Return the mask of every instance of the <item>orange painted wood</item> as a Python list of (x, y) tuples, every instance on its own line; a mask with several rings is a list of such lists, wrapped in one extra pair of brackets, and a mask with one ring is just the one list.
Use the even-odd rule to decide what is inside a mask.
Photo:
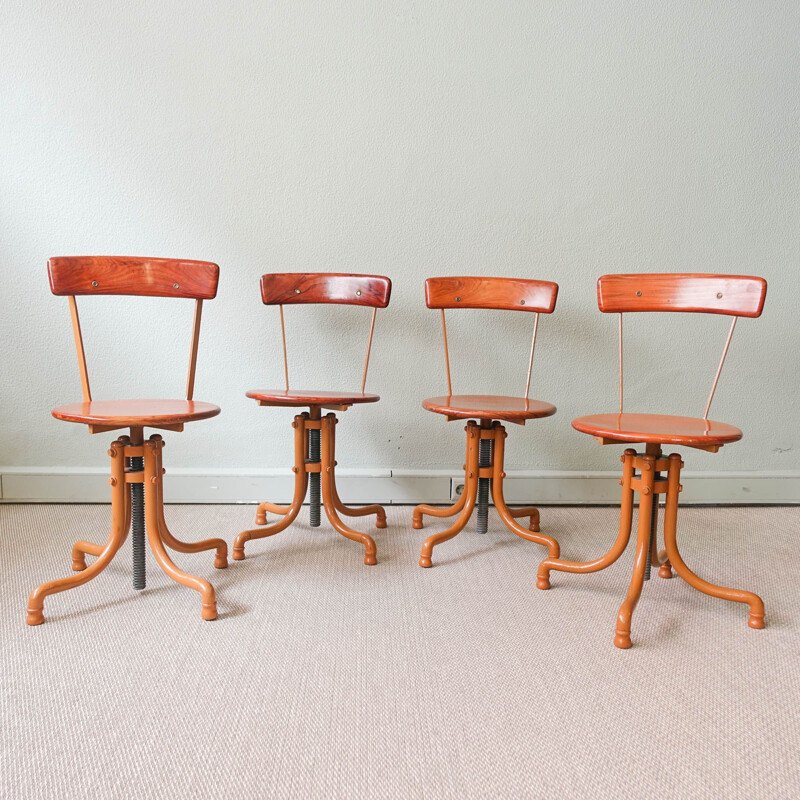
[(737, 441), (742, 438), (741, 430), (725, 423), (700, 418), (651, 414), (623, 413), (609, 413), (580, 417), (572, 421), (572, 426), (578, 431), (592, 435), (621, 442), (638, 443), (654, 443), (691, 446), (722, 445)]
[(523, 398), (492, 395), (452, 395), (427, 398), (421, 405), (427, 410), (454, 418), (467, 419), (505, 420), (512, 422), (524, 422), (525, 420), (550, 416), (556, 412), (556, 407), (547, 402)]
[(650, 311), (672, 311), (712, 313), (748, 317), (759, 317), (762, 312), (767, 286), (766, 281), (759, 277), (705, 274), (619, 274), (600, 276), (597, 286), (599, 309), (607, 313)]
[(122, 427), (141, 427), (177, 424), (214, 417), (220, 413), (220, 408), (210, 403), (177, 399), (131, 399), (129, 400), (105, 400), (74, 403), (61, 406), (52, 411), (53, 417), (65, 421)]
[(334, 392), (314, 390), (299, 390), (266, 389), (262, 390), (251, 390), (245, 393), (247, 397), (258, 400), (262, 405), (269, 405), (294, 407), (339, 405), (346, 406), (354, 404), (376, 402), (380, 399), (379, 395), (357, 392)]
[(354, 274), (332, 273), (272, 273), (261, 276), (261, 291), (263, 303), (267, 305), (331, 303), (384, 308), (388, 305), (391, 293), (391, 280), (385, 276)]
[(215, 263), (201, 261), (117, 256), (71, 256), (51, 258), (48, 262), (48, 271), (52, 293), (58, 295), (133, 295), (204, 299), (213, 299), (217, 291), (219, 268)]
[(448, 277), (428, 278), (425, 283), (426, 304), (428, 308), (437, 309), (461, 308), (515, 310), (545, 313), (551, 313), (555, 307), (558, 290), (558, 284), (551, 282), (525, 279), (478, 277)]

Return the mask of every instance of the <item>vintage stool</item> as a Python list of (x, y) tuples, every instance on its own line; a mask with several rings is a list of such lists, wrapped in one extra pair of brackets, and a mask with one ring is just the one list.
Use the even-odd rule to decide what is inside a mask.
[[(185, 423), (216, 416), (220, 410), (217, 406), (192, 400), (203, 301), (216, 296), (219, 269), (216, 264), (197, 261), (120, 257), (59, 257), (47, 262), (52, 294), (68, 295), (83, 391), (83, 402), (54, 408), (52, 415), (58, 419), (86, 424), (91, 434), (129, 428), (129, 434), (116, 439), (110, 446), (112, 519), (110, 537), (104, 546), (80, 540), (72, 549), (72, 569), (79, 574), (41, 584), (30, 595), (27, 612), (28, 625), (44, 623), (43, 608), (45, 597), (88, 583), (108, 566), (132, 529), (133, 587), (138, 590), (145, 589), (145, 531), (157, 563), (173, 580), (200, 592), (202, 619), (213, 620), (217, 615), (214, 587), (207, 581), (180, 570), (168, 556), (165, 545), (179, 552), (192, 553), (216, 549), (214, 567), (227, 567), (227, 544), (220, 538), (191, 543), (180, 542), (169, 531), (164, 520), (163, 499), (162, 437), (156, 433), (144, 441), (143, 432), (145, 427), (181, 432)], [(92, 401), (76, 300), (76, 295), (128, 295), (193, 298), (196, 302), (185, 400), (176, 399)], [(87, 568), (85, 554), (97, 557)], [(140, 343), (143, 328), (132, 342)]]
[[(370, 536), (352, 529), (343, 523), (339, 515), (357, 517), (376, 514), (376, 528), (386, 528), (385, 510), (379, 504), (350, 509), (339, 500), (335, 479), (335, 427), (338, 421), (334, 413), (321, 414), (322, 409), (345, 411), (355, 404), (377, 402), (380, 396), (364, 393), (377, 309), (388, 306), (391, 290), (391, 280), (381, 276), (326, 273), (278, 273), (262, 275), (261, 292), (264, 305), (279, 305), (284, 362), (285, 389), (252, 390), (245, 393), (263, 406), (294, 407), (309, 407), (308, 411), (295, 416), (292, 426), (294, 430), (294, 497), (289, 507), (263, 502), (258, 506), (255, 521), (257, 525), (266, 525), (268, 511), (283, 518), (267, 527), (243, 531), (235, 539), (231, 556), (237, 561), (245, 558), (245, 542), (274, 535), (288, 527), (297, 516), (308, 492), (310, 526), (320, 526), (320, 509), (322, 505), (334, 529), (347, 538), (362, 543), (365, 549), (364, 563), (371, 566), (377, 563), (375, 542)], [(372, 307), (371, 320), (360, 392), (340, 392), (290, 389), (283, 306), (289, 304), (317, 304), (322, 303)]]
[[(662, 445), (685, 446), (716, 453), (723, 445), (740, 440), (742, 432), (733, 426), (707, 418), (738, 317), (757, 317), (761, 314), (766, 292), (766, 281), (756, 277), (691, 274), (631, 274), (602, 276), (598, 282), (598, 305), (603, 313), (619, 313), (619, 412), (576, 418), (571, 425), (577, 430), (592, 435), (602, 444), (646, 444), (644, 453), (627, 448), (621, 458), (623, 465), (621, 515), (619, 534), (611, 550), (598, 560), (580, 563), (549, 557), (539, 566), (537, 584), (540, 589), (550, 589), (550, 570), (578, 573), (596, 572), (613, 564), (625, 550), (630, 537), (635, 492), (639, 492), (638, 532), (633, 572), (627, 596), (619, 611), (614, 642), (617, 647), (625, 649), (631, 646), (631, 618), (653, 564), (662, 578), (672, 578), (671, 566), (692, 586), (705, 594), (749, 605), (749, 626), (758, 629), (765, 627), (763, 601), (751, 592), (720, 587), (698, 577), (685, 564), (677, 548), (676, 526), (681, 469), (684, 465), (680, 454), (662, 455)], [(698, 312), (733, 316), (730, 328), (702, 418), (623, 412), (622, 313), (645, 311)], [(664, 522), (664, 552), (657, 549), (658, 497), (666, 495)]]
[[(441, 309), (448, 391), (447, 396), (429, 398), (422, 403), (423, 408), (445, 416), (447, 420), (467, 419), (467, 437), (464, 490), (455, 505), (443, 509), (421, 503), (413, 510), (413, 529), (423, 529), (423, 515), (442, 517), (459, 516), (454, 524), (446, 530), (428, 537), (423, 544), (419, 564), (423, 567), (431, 567), (433, 547), (456, 536), (465, 526), (477, 505), (477, 532), (483, 534), (488, 530), (489, 490), (500, 517), (510, 530), (524, 538), (546, 546), (551, 556), (559, 556), (559, 546), (556, 540), (539, 532), (539, 511), (533, 507), (509, 509), (503, 495), (504, 442), (507, 435), (501, 421), (524, 425), (527, 420), (554, 415), (556, 408), (549, 403), (528, 399), (539, 314), (554, 311), (558, 289), (557, 284), (543, 281), (505, 278), (459, 277), (427, 278), (425, 285), (427, 308)], [(515, 310), (535, 313), (525, 392), (523, 397), (488, 395), (452, 395), (445, 310), (457, 308)], [(529, 531), (517, 523), (516, 518), (530, 516)]]

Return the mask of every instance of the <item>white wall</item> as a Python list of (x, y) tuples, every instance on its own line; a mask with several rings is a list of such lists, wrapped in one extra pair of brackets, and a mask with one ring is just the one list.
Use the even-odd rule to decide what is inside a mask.
[[(797, 437), (800, 126), (800, 6), (795, 2), (477, 2), (149, 2), (44, 2), (5, 0), (0, 6), (0, 263), (2, 271), (0, 464), (15, 467), (104, 466), (106, 439), (49, 418), (50, 408), (80, 396), (66, 300), (49, 295), (44, 264), (50, 255), (109, 253), (210, 259), (222, 265), (219, 296), (207, 305), (195, 396), (222, 405), (222, 416), (169, 437), (168, 465), (201, 469), (281, 467), (290, 459), (290, 411), (261, 409), (243, 396), (246, 389), (282, 382), (277, 312), (259, 304), (258, 276), (269, 270), (379, 271), (394, 279), (393, 304), (379, 316), (368, 387), (384, 396), (379, 405), (348, 411), (339, 428), (340, 465), (425, 470), (461, 466), (462, 428), (421, 410), (420, 401), (445, 387), (438, 315), (423, 308), (422, 280), (432, 274), (482, 274), (547, 278), (562, 285), (556, 313), (542, 321), (532, 393), (559, 406), (558, 416), (514, 430), (506, 451), (510, 469), (616, 470), (616, 453), (571, 430), (572, 417), (616, 407), (615, 320), (596, 311), (595, 278), (605, 271), (714, 271), (763, 275), (771, 284), (763, 318), (739, 324), (711, 417), (742, 426), (746, 439), (715, 456), (693, 451), (690, 466), (700, 470), (798, 471)], [(91, 300), (82, 304), (95, 397), (181, 392), (188, 342), (190, 301)], [(629, 323), (628, 407), (701, 414), (728, 322), (723, 318), (641, 316)], [(493, 316), (451, 315), (454, 390), (519, 392), (523, 385), (531, 317), (500, 312)], [(358, 385), (368, 311), (350, 323), (340, 310), (289, 310), (290, 356), (298, 383), (342, 389)], [(644, 328), (658, 320), (667, 326), (657, 337)], [(665, 340), (684, 344), (668, 353)]]

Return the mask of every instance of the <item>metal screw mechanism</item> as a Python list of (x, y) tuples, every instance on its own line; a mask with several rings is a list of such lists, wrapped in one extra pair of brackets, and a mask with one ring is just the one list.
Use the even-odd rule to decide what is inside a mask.
[[(309, 517), (309, 523), (311, 527), (320, 527), (320, 508), (321, 504), (320, 495), (320, 472), (313, 472), (309, 474), (309, 502), (310, 506)], [(320, 429), (310, 429), (308, 432), (309, 436), (308, 443), (308, 463), (317, 464), (321, 463), (321, 433)]]
[[(133, 564), (133, 589), (142, 591), (146, 586), (145, 537), (144, 502), (144, 483), (131, 483), (130, 488), (131, 512), (131, 533)], [(140, 457), (131, 457), (127, 459), (129, 471), (144, 471), (144, 459)]]
[[(478, 534), (486, 534), (488, 530), (488, 505), (490, 482), (491, 479), (479, 477), (476, 503), (477, 509), (477, 516), (476, 521)], [(493, 446), (494, 442), (493, 439), (481, 439), (479, 445), (479, 467), (488, 467), (492, 466)]]

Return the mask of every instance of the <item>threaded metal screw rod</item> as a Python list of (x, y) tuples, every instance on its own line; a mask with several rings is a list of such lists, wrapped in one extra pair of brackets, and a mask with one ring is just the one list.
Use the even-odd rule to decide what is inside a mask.
[[(320, 489), (320, 472), (313, 472), (309, 474), (309, 502), (310, 506), (309, 517), (309, 523), (311, 527), (320, 527), (320, 510), (321, 506)], [(319, 464), (321, 461), (321, 431), (318, 429), (310, 429), (308, 432), (308, 462), (314, 464)]]
[[(659, 495), (654, 492), (653, 497), (650, 518), (650, 537), (646, 555), (646, 560), (644, 576), (644, 581), (649, 581), (651, 577), (652, 557), (653, 546), (657, 535), (658, 509), (658, 503)], [(661, 473), (657, 472), (654, 475), (654, 481), (661, 481)]]
[[(478, 482), (477, 499), (476, 503), (477, 511), (477, 532), (484, 535), (488, 530), (488, 506), (490, 483), (490, 478), (479, 478)], [(479, 468), (491, 467), (492, 463), (493, 449), (494, 439), (481, 439), (479, 443)]]
[[(133, 564), (133, 589), (142, 591), (146, 586), (145, 537), (144, 502), (144, 483), (131, 483), (130, 488), (131, 514), (131, 533)], [(144, 471), (144, 459), (140, 457), (129, 457), (128, 462), (129, 471)]]

